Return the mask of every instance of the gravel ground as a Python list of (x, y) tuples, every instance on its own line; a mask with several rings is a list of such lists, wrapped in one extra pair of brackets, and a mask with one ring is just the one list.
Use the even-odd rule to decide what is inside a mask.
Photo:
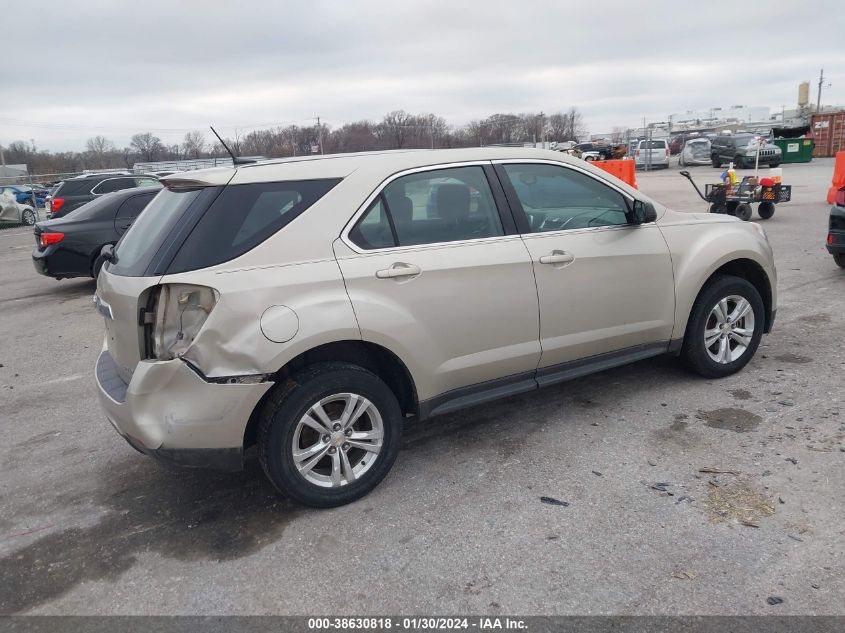
[[(358, 503), (325, 512), (299, 508), (274, 494), (253, 457), (240, 474), (165, 470), (128, 447), (112, 430), (98, 407), (91, 371), (102, 340), (102, 324), (91, 305), (93, 281), (55, 281), (36, 275), (30, 261), (32, 233), (18, 228), (0, 232), (0, 421), (4, 434), (0, 455), (0, 613), (85, 614), (344, 614), (381, 613), (654, 614), (843, 614), (845, 610), (845, 413), (842, 400), (845, 371), (845, 275), (823, 248), (828, 208), (823, 199), (832, 171), (831, 159), (784, 166), (784, 181), (793, 184), (794, 198), (764, 224), (775, 249), (780, 278), (778, 320), (752, 363), (739, 375), (711, 382), (687, 374), (669, 357), (647, 361), (408, 427), (397, 465), (378, 489)], [(674, 168), (638, 176), (641, 190), (684, 212), (706, 209)], [(716, 169), (692, 168), (700, 183), (716, 178)]]

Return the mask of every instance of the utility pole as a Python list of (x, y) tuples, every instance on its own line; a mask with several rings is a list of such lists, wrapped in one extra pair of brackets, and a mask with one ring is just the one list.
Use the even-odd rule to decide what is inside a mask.
[(318, 140), (320, 152), (321, 156), (323, 153), (322, 130), (320, 121), (320, 117), (318, 115), (317, 119), (318, 131)]
[(821, 104), (821, 96), (824, 78), (823, 73), (823, 67), (820, 72), (818, 87), (817, 108), (816, 112), (819, 113), (821, 112), (820, 108)]

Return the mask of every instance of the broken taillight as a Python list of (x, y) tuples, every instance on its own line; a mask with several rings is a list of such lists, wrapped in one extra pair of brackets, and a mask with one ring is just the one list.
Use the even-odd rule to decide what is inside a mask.
[(148, 351), (152, 357), (161, 360), (171, 360), (179, 357), (187, 350), (201, 330), (208, 316), (217, 303), (218, 293), (214, 289), (203, 286), (183, 284), (164, 284), (158, 288), (155, 295), (148, 304), (148, 308), (143, 314), (143, 321), (148, 339)]

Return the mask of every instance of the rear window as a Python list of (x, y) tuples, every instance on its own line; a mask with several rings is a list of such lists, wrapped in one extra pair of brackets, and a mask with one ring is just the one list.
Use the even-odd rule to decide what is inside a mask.
[[(167, 273), (176, 273), (203, 268), (231, 260), (247, 252), (287, 225), (322, 197), (338, 183), (341, 179), (322, 179), (320, 180), (291, 181), (227, 186), (211, 205), (191, 232), (168, 268)], [(145, 210), (140, 219), (145, 219), (147, 214)]]
[(192, 203), (199, 197), (203, 190), (199, 189), (184, 191), (172, 191), (164, 189), (154, 198), (126, 232), (115, 248), (116, 260), (108, 264), (107, 270), (111, 273), (124, 276), (143, 276), (156, 255), (165, 244), (169, 236)]
[(640, 141), (640, 149), (664, 149), (668, 146), (665, 140), (654, 140), (650, 141)]
[(79, 220), (106, 217), (110, 214), (114, 216), (117, 206), (114, 196), (102, 196), (73, 210), (64, 217), (68, 219)]

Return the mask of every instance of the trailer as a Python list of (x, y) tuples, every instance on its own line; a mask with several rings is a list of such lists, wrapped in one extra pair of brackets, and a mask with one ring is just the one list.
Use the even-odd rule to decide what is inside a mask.
[(745, 176), (735, 187), (725, 183), (706, 184), (703, 194), (687, 170), (679, 173), (689, 180), (695, 190), (702, 199), (709, 204), (709, 212), (733, 215), (744, 221), (750, 220), (753, 212), (751, 204), (758, 203), (757, 212), (761, 219), (769, 219), (774, 215), (776, 204), (780, 202), (787, 202), (791, 200), (791, 185), (783, 185), (779, 183), (768, 184), (767, 179), (758, 179), (752, 176)]

